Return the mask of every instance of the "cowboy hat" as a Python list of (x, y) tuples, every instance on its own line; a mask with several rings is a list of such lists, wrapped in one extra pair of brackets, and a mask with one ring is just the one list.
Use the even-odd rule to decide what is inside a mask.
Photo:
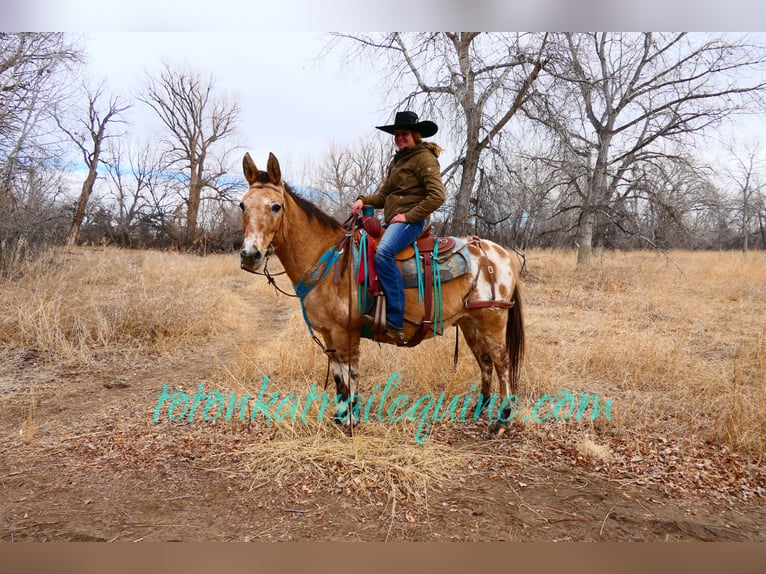
[(423, 137), (430, 137), (437, 133), (439, 127), (433, 122), (427, 121), (418, 122), (418, 115), (411, 111), (396, 112), (394, 124), (383, 126), (376, 126), (376, 128), (391, 134), (394, 134), (396, 130), (405, 129), (416, 131)]

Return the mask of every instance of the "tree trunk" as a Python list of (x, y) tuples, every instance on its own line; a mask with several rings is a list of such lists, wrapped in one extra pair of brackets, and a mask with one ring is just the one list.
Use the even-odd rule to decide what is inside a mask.
[(576, 241), (578, 246), (577, 259), (577, 267), (589, 266), (591, 262), (593, 234), (595, 223), (595, 212), (590, 205), (586, 204), (583, 209), (580, 223), (579, 223)]
[(82, 186), (81, 193), (72, 223), (68, 232), (66, 243), (69, 247), (76, 244), (79, 237), (82, 223), (84, 219), (88, 201), (93, 189), (97, 174), (95, 163), (89, 170), (88, 175)]
[(187, 240), (190, 244), (193, 243), (196, 238), (198, 219), (201, 197), (201, 186), (195, 182), (190, 185), (188, 203), (186, 228)]
[(748, 202), (748, 198), (747, 187), (743, 191), (743, 212), (742, 216), (743, 220), (742, 226), (743, 242), (743, 253), (747, 254), (749, 246), (748, 243), (749, 227), (749, 223)]
[(577, 266), (588, 266), (591, 262), (594, 234), (596, 230), (597, 211), (603, 199), (607, 194), (607, 160), (608, 152), (612, 137), (602, 134), (599, 138), (599, 151), (592, 174), (587, 186), (587, 196), (583, 198), (582, 215), (578, 228), (577, 240), (578, 244), (578, 253)]
[(478, 170), (478, 154), (470, 152), (463, 161), (463, 168), (461, 177), (460, 186), (456, 194), (455, 201), (455, 208), (454, 217), (451, 226), (455, 235), (462, 236), (476, 232), (472, 228), (470, 220), (471, 216), (471, 202), (476, 174)]
[(592, 246), (596, 248), (604, 248), (608, 247), (610, 243), (609, 238), (609, 221), (602, 213), (602, 217), (594, 217), (594, 226)]

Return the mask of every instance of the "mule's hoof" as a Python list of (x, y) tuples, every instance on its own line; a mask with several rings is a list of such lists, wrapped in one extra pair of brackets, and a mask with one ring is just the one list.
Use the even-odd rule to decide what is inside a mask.
[(499, 438), (503, 437), (507, 433), (508, 429), (508, 423), (501, 422), (497, 421), (491, 428), (491, 433), (492, 437)]
[(506, 434), (510, 429), (511, 421), (512, 417), (512, 413), (511, 408), (507, 407), (499, 414), (497, 422), (493, 426), (491, 430), (492, 435), (499, 438)]
[(335, 422), (342, 430), (347, 436), (353, 436), (353, 430), (358, 424), (352, 424), (348, 419), (344, 420), (341, 420), (336, 417), (334, 419)]

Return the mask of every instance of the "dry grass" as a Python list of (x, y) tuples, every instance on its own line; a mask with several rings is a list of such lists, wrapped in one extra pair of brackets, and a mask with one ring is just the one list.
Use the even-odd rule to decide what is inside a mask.
[(573, 269), (570, 258), (560, 253), (532, 254), (529, 264), (544, 283), (528, 285), (527, 323), (530, 359), (526, 367), (527, 388), (534, 396), (566, 387), (584, 390), (614, 399), (614, 424), (617, 431), (639, 435), (694, 436), (752, 454), (763, 454), (766, 438), (766, 254), (672, 252), (672, 262), (661, 255), (648, 253), (606, 254), (601, 264), (586, 272)]
[[(518, 420), (523, 432), (536, 433), (541, 442), (549, 431), (570, 437), (575, 450), (585, 457), (606, 464), (615, 458), (612, 440), (639, 445), (651, 440), (691, 439), (724, 446), (747, 457), (763, 455), (766, 435), (766, 254), (674, 252), (671, 259), (651, 253), (607, 253), (589, 271), (576, 270), (572, 252), (528, 252), (527, 265), (535, 279), (526, 281), (523, 292), (528, 346), (520, 391), (525, 415), (540, 396), (564, 391), (593, 393), (613, 402), (611, 420), (537, 424)], [(32, 352), (59, 361), (89, 362), (101, 354), (161, 352), (202, 344), (217, 365), (205, 388), (254, 394), (267, 374), (272, 391), (305, 395), (313, 383), (321, 392), (327, 368), (326, 358), (309, 337), (296, 300), (275, 294), (262, 278), (242, 274), (231, 254), (204, 258), (175, 254), (83, 249), (51, 252), (0, 286), (0, 351), (7, 360)], [(286, 420), (270, 427), (269, 439), (237, 452), (255, 480), (281, 480), (296, 472), (316, 472), (317, 481), (305, 488), (333, 485), (363, 493), (372, 488), (389, 488), (392, 495), (421, 496), (427, 487), (450, 479), (487, 452), (483, 443), (464, 451), (452, 446), (455, 433), (471, 427), (460, 423), (438, 422), (425, 445), (414, 444), (418, 421), (365, 424), (353, 439), (342, 436), (327, 416), (323, 422)], [(454, 333), (406, 351), (363, 341), (361, 370), (362, 392), (382, 386), (394, 372), (402, 374), (401, 389), (413, 397), (428, 393), (460, 394), (479, 381), (478, 368), (463, 342), (457, 372), (452, 367)], [(286, 289), (290, 282), (280, 277), (279, 284)]]
[(126, 252), (115, 250), (51, 250), (23, 266), (16, 278), (2, 280), (0, 327), (0, 342), (9, 350), (40, 355), (59, 361), (87, 361), (102, 352), (127, 348), (149, 351), (160, 351), (190, 344), (195, 341), (216, 336), (224, 329), (220, 316), (226, 313), (227, 303), (220, 290), (223, 268), (213, 265), (214, 259), (204, 260), (197, 257), (155, 252)]
[(301, 480), (300, 488), (308, 492), (319, 489), (351, 493), (365, 497), (382, 492), (396, 498), (424, 499), (429, 489), (439, 488), (454, 480), (456, 470), (463, 469), (477, 458), (477, 453), (458, 449), (436, 442), (418, 445), (402, 429), (386, 428), (381, 425), (368, 425), (363, 433), (359, 432), (350, 438), (342, 435), (335, 425), (314, 423), (295, 425), (281, 425), (274, 439), (249, 446), (241, 451), (231, 452), (231, 456), (240, 456), (246, 461), (245, 467), (252, 477), (254, 483), (269, 482), (295, 486), (296, 481)]

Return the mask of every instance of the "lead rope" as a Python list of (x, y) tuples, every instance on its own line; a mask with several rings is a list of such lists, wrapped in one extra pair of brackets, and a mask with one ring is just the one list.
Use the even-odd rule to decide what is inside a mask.
[(268, 283), (274, 287), (276, 291), (280, 293), (289, 297), (298, 297), (298, 295), (293, 293), (289, 293), (280, 288), (277, 284), (274, 278), (278, 276), (286, 274), (286, 272), (282, 271), (275, 274), (271, 274), (268, 269), (269, 255), (267, 255), (265, 260), (263, 272), (255, 271), (251, 272), (257, 275), (261, 275), (266, 277)]
[[(348, 304), (347, 335), (348, 347), (347, 351), (348, 359), (348, 365), (349, 409), (349, 435), (352, 439), (354, 435), (353, 412), (353, 401), (355, 398), (351, 390), (352, 372), (352, 346), (351, 341), (352, 319), (352, 298), (354, 278), (353, 267), (353, 236), (349, 242), (347, 257), (347, 264), (346, 266), (349, 278), (348, 283)], [(357, 216), (353, 216), (355, 220), (350, 224), (352, 235), (357, 223)]]
[(459, 331), (457, 323), (455, 326), (455, 345), (453, 359), (453, 373), (457, 372), (458, 363), (459, 355)]
[(433, 289), (434, 310), (433, 311), (433, 333), (434, 339), (439, 333), (444, 334), (443, 308), (441, 274), (440, 266), (438, 261), (439, 253), (439, 240), (437, 236), (434, 247), (432, 259)]

